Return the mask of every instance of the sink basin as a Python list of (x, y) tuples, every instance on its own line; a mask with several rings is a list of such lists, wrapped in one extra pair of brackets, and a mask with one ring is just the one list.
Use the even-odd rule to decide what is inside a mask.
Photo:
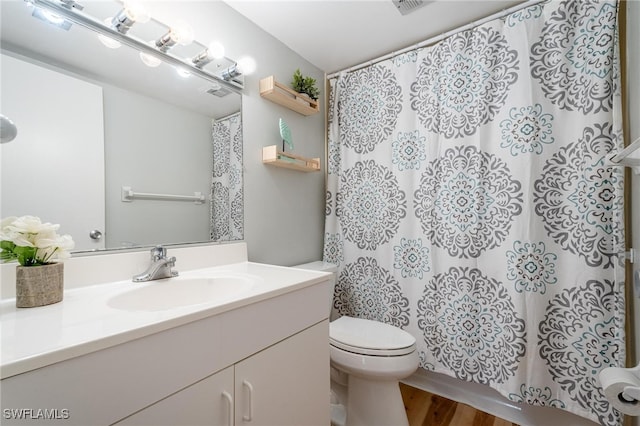
[[(140, 287), (113, 297), (107, 303), (110, 307), (132, 311), (158, 311), (194, 305), (226, 301), (250, 290), (255, 282), (252, 278), (243, 276), (228, 275), (224, 276), (204, 277), (181, 277), (152, 281), (144, 283), (144, 287)], [(132, 286), (141, 285), (132, 283)]]

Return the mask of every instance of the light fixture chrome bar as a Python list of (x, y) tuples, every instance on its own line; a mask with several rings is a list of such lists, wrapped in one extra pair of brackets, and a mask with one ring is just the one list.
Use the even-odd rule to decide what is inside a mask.
[(60, 0), (61, 4), (70, 9), (73, 8), (75, 8), (79, 10), (83, 10), (85, 8), (74, 0)]
[(51, 11), (78, 25), (86, 28), (127, 45), (141, 52), (151, 55), (168, 64), (181, 68), (186, 68), (191, 74), (196, 75), (212, 83), (218, 83), (226, 87), (236, 93), (240, 93), (245, 86), (237, 80), (227, 81), (220, 77), (195, 66), (186, 60), (183, 60), (168, 52), (163, 52), (151, 46), (134, 36), (123, 34), (81, 11), (77, 10), (77, 8), (69, 9), (61, 4), (50, 0), (24, 0), (31, 3), (35, 6)]

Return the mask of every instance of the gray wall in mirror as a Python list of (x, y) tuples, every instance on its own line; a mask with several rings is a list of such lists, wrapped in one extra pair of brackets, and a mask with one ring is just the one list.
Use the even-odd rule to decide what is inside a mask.
[[(290, 265), (321, 258), (324, 221), (324, 172), (307, 174), (267, 167), (261, 163), (261, 147), (279, 143), (278, 119), (283, 118), (292, 130), (296, 153), (311, 157), (321, 157), (324, 163), (324, 134), (325, 122), (323, 113), (305, 117), (263, 99), (259, 96), (258, 81), (268, 75), (274, 75), (278, 81), (288, 83), (294, 70), (298, 68), (322, 82), (325, 74), (239, 14), (222, 1), (161, 1), (144, 3), (153, 16), (164, 23), (183, 18), (193, 26), (198, 40), (206, 41), (216, 39), (225, 43), (228, 57), (237, 58), (243, 55), (250, 55), (257, 61), (257, 69), (254, 74), (245, 78), (245, 90), (242, 96), (243, 131), (244, 137), (245, 236), (249, 249), (250, 260), (285, 265)], [(160, 207), (152, 213), (142, 216), (151, 226), (151, 218), (158, 221), (150, 227), (176, 229), (184, 215), (180, 212), (168, 213)], [(153, 151), (164, 151), (162, 147), (157, 146), (145, 153), (153, 170), (148, 176), (169, 176), (174, 168), (171, 161), (165, 161), (166, 157), (153, 157)], [(169, 155), (173, 161), (184, 150), (186, 142), (181, 134), (180, 140), (175, 141), (173, 155)], [(115, 238), (116, 244), (143, 242), (124, 234)], [(126, 162), (118, 148), (110, 151), (108, 146), (105, 154)], [(178, 236), (166, 241), (154, 241), (154, 243), (185, 242)], [(131, 220), (126, 225), (132, 229), (139, 227), (139, 222)], [(322, 91), (320, 101), (323, 109), (325, 104), (324, 89), (320, 83)], [(107, 181), (106, 190), (113, 191), (113, 187), (120, 187)], [(104, 96), (110, 98), (108, 89)], [(187, 191), (200, 190), (192, 187)], [(172, 181), (181, 181), (180, 176)], [(105, 107), (105, 116), (109, 113)]]
[(207, 240), (209, 233), (209, 200), (202, 204), (180, 201), (147, 200), (121, 201), (122, 186), (128, 186), (138, 192), (188, 195), (198, 191), (208, 196), (212, 173), (212, 117), (201, 114), (128, 91), (113, 87), (104, 87), (105, 151), (106, 248), (152, 245), (162, 243), (197, 242)]

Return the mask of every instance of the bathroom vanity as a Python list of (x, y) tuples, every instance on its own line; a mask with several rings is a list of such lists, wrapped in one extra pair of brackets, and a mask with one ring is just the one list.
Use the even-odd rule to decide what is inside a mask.
[[(2, 424), (127, 425), (275, 425), (329, 425), (329, 378), (328, 305), (331, 295), (329, 274), (253, 263), (244, 261), (180, 272), (180, 277), (137, 284), (125, 280), (80, 287), (66, 291), (63, 302), (42, 308), (17, 309), (13, 299), (3, 300), (0, 306), (2, 314)], [(180, 266), (180, 253), (175, 252)]]

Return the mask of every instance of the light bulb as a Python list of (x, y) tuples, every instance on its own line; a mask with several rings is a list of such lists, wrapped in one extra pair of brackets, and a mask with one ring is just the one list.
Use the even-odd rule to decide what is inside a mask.
[[(156, 67), (160, 65), (162, 61), (154, 56), (144, 52), (140, 52), (139, 56), (144, 64), (150, 67)], [(152, 46), (154, 45), (155, 41), (151, 41), (148, 43)]]
[(187, 45), (193, 42), (194, 37), (194, 33), (192, 28), (184, 21), (178, 21), (175, 26), (171, 26), (171, 38), (177, 43), (183, 45)]
[(142, 6), (138, 2), (132, 1), (125, 1), (124, 6), (111, 20), (110, 26), (114, 29), (123, 34), (126, 34), (136, 21), (137, 22), (144, 23), (150, 21), (150, 16)]
[(224, 57), (225, 51), (224, 46), (220, 42), (216, 41), (212, 41), (207, 48), (194, 57), (192, 58), (192, 62), (196, 67), (201, 68), (213, 61), (215, 59), (219, 59)]
[(166, 52), (176, 44), (187, 45), (193, 41), (194, 35), (191, 27), (183, 21), (178, 21), (175, 25), (171, 27), (167, 33), (155, 41), (155, 46), (163, 52)]
[(208, 56), (209, 56), (215, 59), (219, 59), (224, 57), (225, 53), (225, 49), (222, 43), (221, 43), (217, 41), (212, 41), (208, 46)]
[(190, 72), (183, 68), (176, 68), (176, 71), (179, 76), (183, 78), (188, 78), (191, 74)]
[(108, 48), (112, 49), (116, 49), (121, 47), (121, 43), (111, 38), (101, 34), (100, 35), (99, 33), (98, 38), (102, 44)]
[(32, 12), (32, 16), (53, 25), (57, 27), (65, 30), (69, 30), (72, 24), (71, 22), (65, 19), (61, 16), (48, 10), (44, 9), (40, 7), (33, 7)]
[(155, 57), (143, 52), (140, 52), (140, 57), (143, 63), (148, 66), (151, 67), (156, 67), (160, 65), (161, 64), (161, 60), (160, 60)]
[(245, 56), (245, 57), (240, 58), (237, 63), (237, 67), (239, 72), (245, 75), (249, 75), (255, 71), (257, 66), (255, 60), (249, 56)]
[(51, 23), (55, 25), (60, 25), (64, 22), (64, 18), (58, 15), (47, 10), (42, 10), (42, 15)]
[[(100, 34), (99, 33), (98, 38), (103, 45), (109, 48), (114, 49), (121, 47), (121, 43), (107, 36)], [(107, 26), (111, 26), (112, 18), (108, 18), (103, 21)]]
[(124, 2), (124, 9), (127, 17), (135, 22), (144, 23), (148, 22), (150, 19), (150, 15), (145, 9), (142, 4), (136, 1), (130, 0)]

